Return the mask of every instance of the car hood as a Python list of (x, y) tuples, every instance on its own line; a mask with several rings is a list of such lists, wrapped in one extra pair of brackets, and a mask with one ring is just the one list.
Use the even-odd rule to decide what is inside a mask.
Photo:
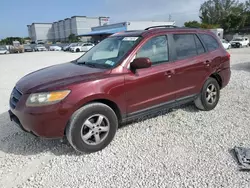
[(0, 50), (0, 53), (4, 53), (8, 51), (6, 50)]
[(64, 63), (62, 64), (56, 65), (44, 68), (37, 71), (31, 73), (27, 75), (22, 78), (17, 82), (16, 87), (23, 93), (30, 93), (54, 90), (76, 83), (93, 80), (104, 76), (110, 73), (110, 70), (93, 68), (82, 65), (77, 65), (73, 63)]
[(244, 41), (242, 41), (230, 41), (230, 43), (238, 43), (236, 42), (240, 43)]

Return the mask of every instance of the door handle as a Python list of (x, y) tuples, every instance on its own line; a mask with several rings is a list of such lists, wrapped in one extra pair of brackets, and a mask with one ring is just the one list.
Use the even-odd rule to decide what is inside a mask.
[(174, 73), (174, 70), (168, 70), (170, 71), (166, 71), (164, 75), (168, 77), (169, 78), (171, 78)]
[(207, 60), (204, 62), (205, 66), (209, 67), (211, 62), (212, 61)]

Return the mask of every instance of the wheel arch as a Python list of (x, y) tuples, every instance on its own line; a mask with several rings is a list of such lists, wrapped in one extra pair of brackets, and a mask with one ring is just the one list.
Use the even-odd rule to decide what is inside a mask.
[(214, 78), (218, 83), (220, 87), (221, 90), (222, 86), (222, 80), (221, 76), (217, 73), (214, 73), (212, 74), (208, 77)]
[(69, 119), (66, 124), (65, 128), (64, 129), (64, 135), (66, 135), (66, 130), (68, 126), (70, 119), (74, 113), (76, 111), (86, 105), (92, 103), (101, 103), (106, 105), (110, 107), (115, 113), (118, 119), (118, 122), (121, 123), (122, 121), (122, 112), (120, 107), (112, 100), (105, 98), (96, 98), (98, 99), (94, 99), (86, 101), (77, 107), (73, 113), (71, 115)]
[(113, 101), (109, 99), (101, 98), (103, 99), (97, 99), (90, 101), (83, 105), (83, 106), (87, 104), (97, 102), (102, 103), (108, 106), (114, 111), (117, 116), (118, 120), (118, 122), (121, 122), (122, 120), (122, 116), (121, 111), (118, 105)]

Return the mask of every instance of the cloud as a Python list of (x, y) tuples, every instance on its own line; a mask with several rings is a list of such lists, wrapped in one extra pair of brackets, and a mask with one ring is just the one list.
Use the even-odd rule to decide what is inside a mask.
[(172, 20), (176, 21), (178, 25), (182, 25), (185, 21), (194, 20), (199, 20), (199, 9), (201, 4), (205, 0), (177, 0), (173, 1), (163, 0), (104, 0), (105, 4), (104, 11), (108, 13), (113, 21), (137, 20), (144, 20), (167, 21), (169, 18), (171, 14)]

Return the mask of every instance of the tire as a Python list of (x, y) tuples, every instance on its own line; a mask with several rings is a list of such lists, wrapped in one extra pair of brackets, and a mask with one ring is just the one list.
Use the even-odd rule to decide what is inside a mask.
[[(195, 106), (199, 109), (204, 111), (208, 111), (212, 110), (217, 106), (220, 96), (220, 87), (217, 81), (213, 78), (209, 77), (205, 83), (204, 84), (201, 92), (198, 97), (194, 102), (195, 102)], [(210, 95), (210, 99), (209, 99), (207, 89), (208, 89), (212, 90), (211, 88), (213, 85), (215, 90), (213, 90), (215, 92), (211, 92), (209, 95)]]
[[(114, 111), (108, 106), (102, 103), (90, 103), (77, 110), (72, 116), (66, 128), (66, 136), (69, 142), (74, 149), (80, 152), (89, 153), (97, 152), (103, 149), (110, 144), (114, 137), (116, 133), (118, 126), (118, 120), (116, 115)], [(99, 125), (97, 119), (101, 117), (100, 116), (104, 118)], [(98, 134), (101, 141), (96, 143), (96, 135), (98, 138)], [(99, 131), (101, 127), (107, 131), (105, 132)], [(85, 136), (87, 138), (82, 138)], [(88, 121), (88, 123), (85, 122)]]
[(80, 52), (80, 49), (76, 49), (76, 52)]

